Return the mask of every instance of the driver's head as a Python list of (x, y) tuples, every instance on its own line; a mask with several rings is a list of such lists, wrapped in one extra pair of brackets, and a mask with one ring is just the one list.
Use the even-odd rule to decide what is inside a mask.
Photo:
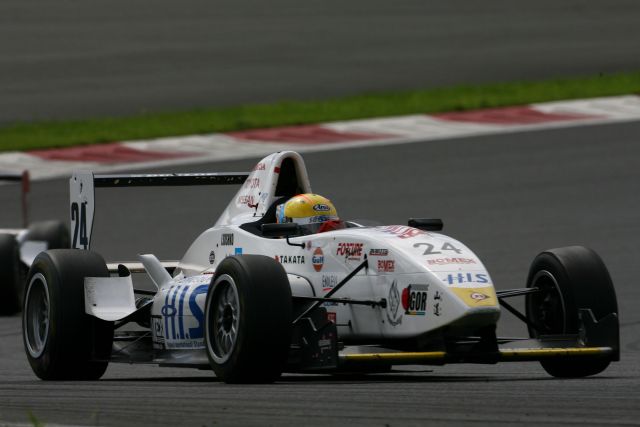
[(308, 193), (294, 196), (286, 202), (277, 206), (276, 211), (276, 218), (278, 223), (287, 223), (292, 222), (298, 224), (305, 234), (312, 234), (331, 230), (343, 227), (336, 210), (334, 206), (330, 200), (320, 195)]

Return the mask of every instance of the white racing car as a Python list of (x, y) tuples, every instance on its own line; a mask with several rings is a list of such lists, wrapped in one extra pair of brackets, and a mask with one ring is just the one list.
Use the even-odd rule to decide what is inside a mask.
[[(477, 256), (461, 242), (439, 233), (443, 223), (436, 219), (410, 219), (407, 225), (367, 226), (347, 221), (344, 229), (304, 235), (297, 223), (276, 223), (276, 206), (294, 195), (312, 192), (303, 160), (296, 152), (277, 152), (261, 160), (250, 173), (95, 175), (87, 171), (74, 174), (70, 181), (72, 250), (49, 250), (38, 255), (29, 272), (23, 315), (23, 332), (26, 354), (35, 374), (42, 379), (98, 379), (111, 362), (139, 363), (211, 369), (225, 382), (272, 382), (284, 372), (382, 372), (401, 364), (494, 363), (512, 361), (540, 361), (547, 372), (556, 377), (578, 377), (597, 374), (619, 358), (619, 329), (615, 292), (605, 265), (594, 252), (581, 246), (548, 250), (534, 258), (525, 288), (495, 291), (491, 276)], [(94, 189), (101, 187), (243, 184), (215, 225), (199, 235), (179, 262), (160, 261), (152, 255), (140, 255), (137, 262), (106, 263), (100, 255), (89, 250), (94, 212)], [(503, 308), (527, 323), (530, 338), (497, 338), (496, 325)], [(157, 289), (149, 291), (134, 287), (132, 273), (147, 274)], [(517, 312), (505, 299), (524, 295), (526, 313)]]
[(19, 229), (0, 229), (0, 295), (0, 315), (11, 315), (19, 312), (22, 306), (25, 280), (29, 268), (38, 253), (47, 249), (62, 248), (69, 248), (69, 232), (66, 226), (60, 221), (41, 221), (29, 225), (28, 216), (28, 196), (30, 184), (28, 171), (22, 173), (0, 172), (0, 181), (19, 182), (21, 189), (22, 220), (23, 228)]

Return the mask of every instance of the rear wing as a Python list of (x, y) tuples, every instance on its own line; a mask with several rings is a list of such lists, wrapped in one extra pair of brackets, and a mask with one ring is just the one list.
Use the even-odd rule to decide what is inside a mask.
[(28, 227), (28, 201), (27, 197), (30, 190), (30, 178), (29, 173), (26, 169), (22, 172), (0, 172), (0, 181), (21, 182), (21, 199), (22, 217), (23, 227), (26, 228)]
[(164, 174), (94, 174), (88, 171), (76, 171), (70, 179), (70, 219), (71, 247), (75, 249), (89, 250), (90, 246), (95, 210), (95, 188), (118, 187), (152, 187), (175, 186), (218, 185), (238, 185), (243, 184), (250, 173), (186, 173)]

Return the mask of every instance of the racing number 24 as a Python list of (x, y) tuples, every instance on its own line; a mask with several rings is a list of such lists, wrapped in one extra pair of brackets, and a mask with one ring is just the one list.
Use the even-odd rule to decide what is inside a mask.
[(88, 242), (86, 218), (86, 206), (87, 202), (82, 202), (79, 207), (78, 202), (73, 202), (71, 206), (71, 220), (74, 225), (72, 244), (72, 248), (77, 248), (78, 242), (85, 251), (88, 247)]

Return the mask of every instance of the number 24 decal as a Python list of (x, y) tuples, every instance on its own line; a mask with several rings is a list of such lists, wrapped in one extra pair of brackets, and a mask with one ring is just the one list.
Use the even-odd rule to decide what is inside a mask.
[(412, 246), (415, 248), (419, 248), (424, 246), (425, 248), (423, 255), (431, 255), (442, 254), (442, 251), (451, 251), (461, 255), (462, 250), (457, 248), (448, 242), (444, 242), (440, 249), (441, 250), (435, 250), (435, 245), (428, 243), (416, 243)]
[(86, 212), (86, 208), (87, 202), (82, 202), (79, 207), (78, 203), (74, 202), (71, 206), (71, 219), (74, 226), (72, 244), (72, 248), (77, 248), (78, 243), (83, 247), (81, 248), (87, 250), (89, 241), (87, 235)]

